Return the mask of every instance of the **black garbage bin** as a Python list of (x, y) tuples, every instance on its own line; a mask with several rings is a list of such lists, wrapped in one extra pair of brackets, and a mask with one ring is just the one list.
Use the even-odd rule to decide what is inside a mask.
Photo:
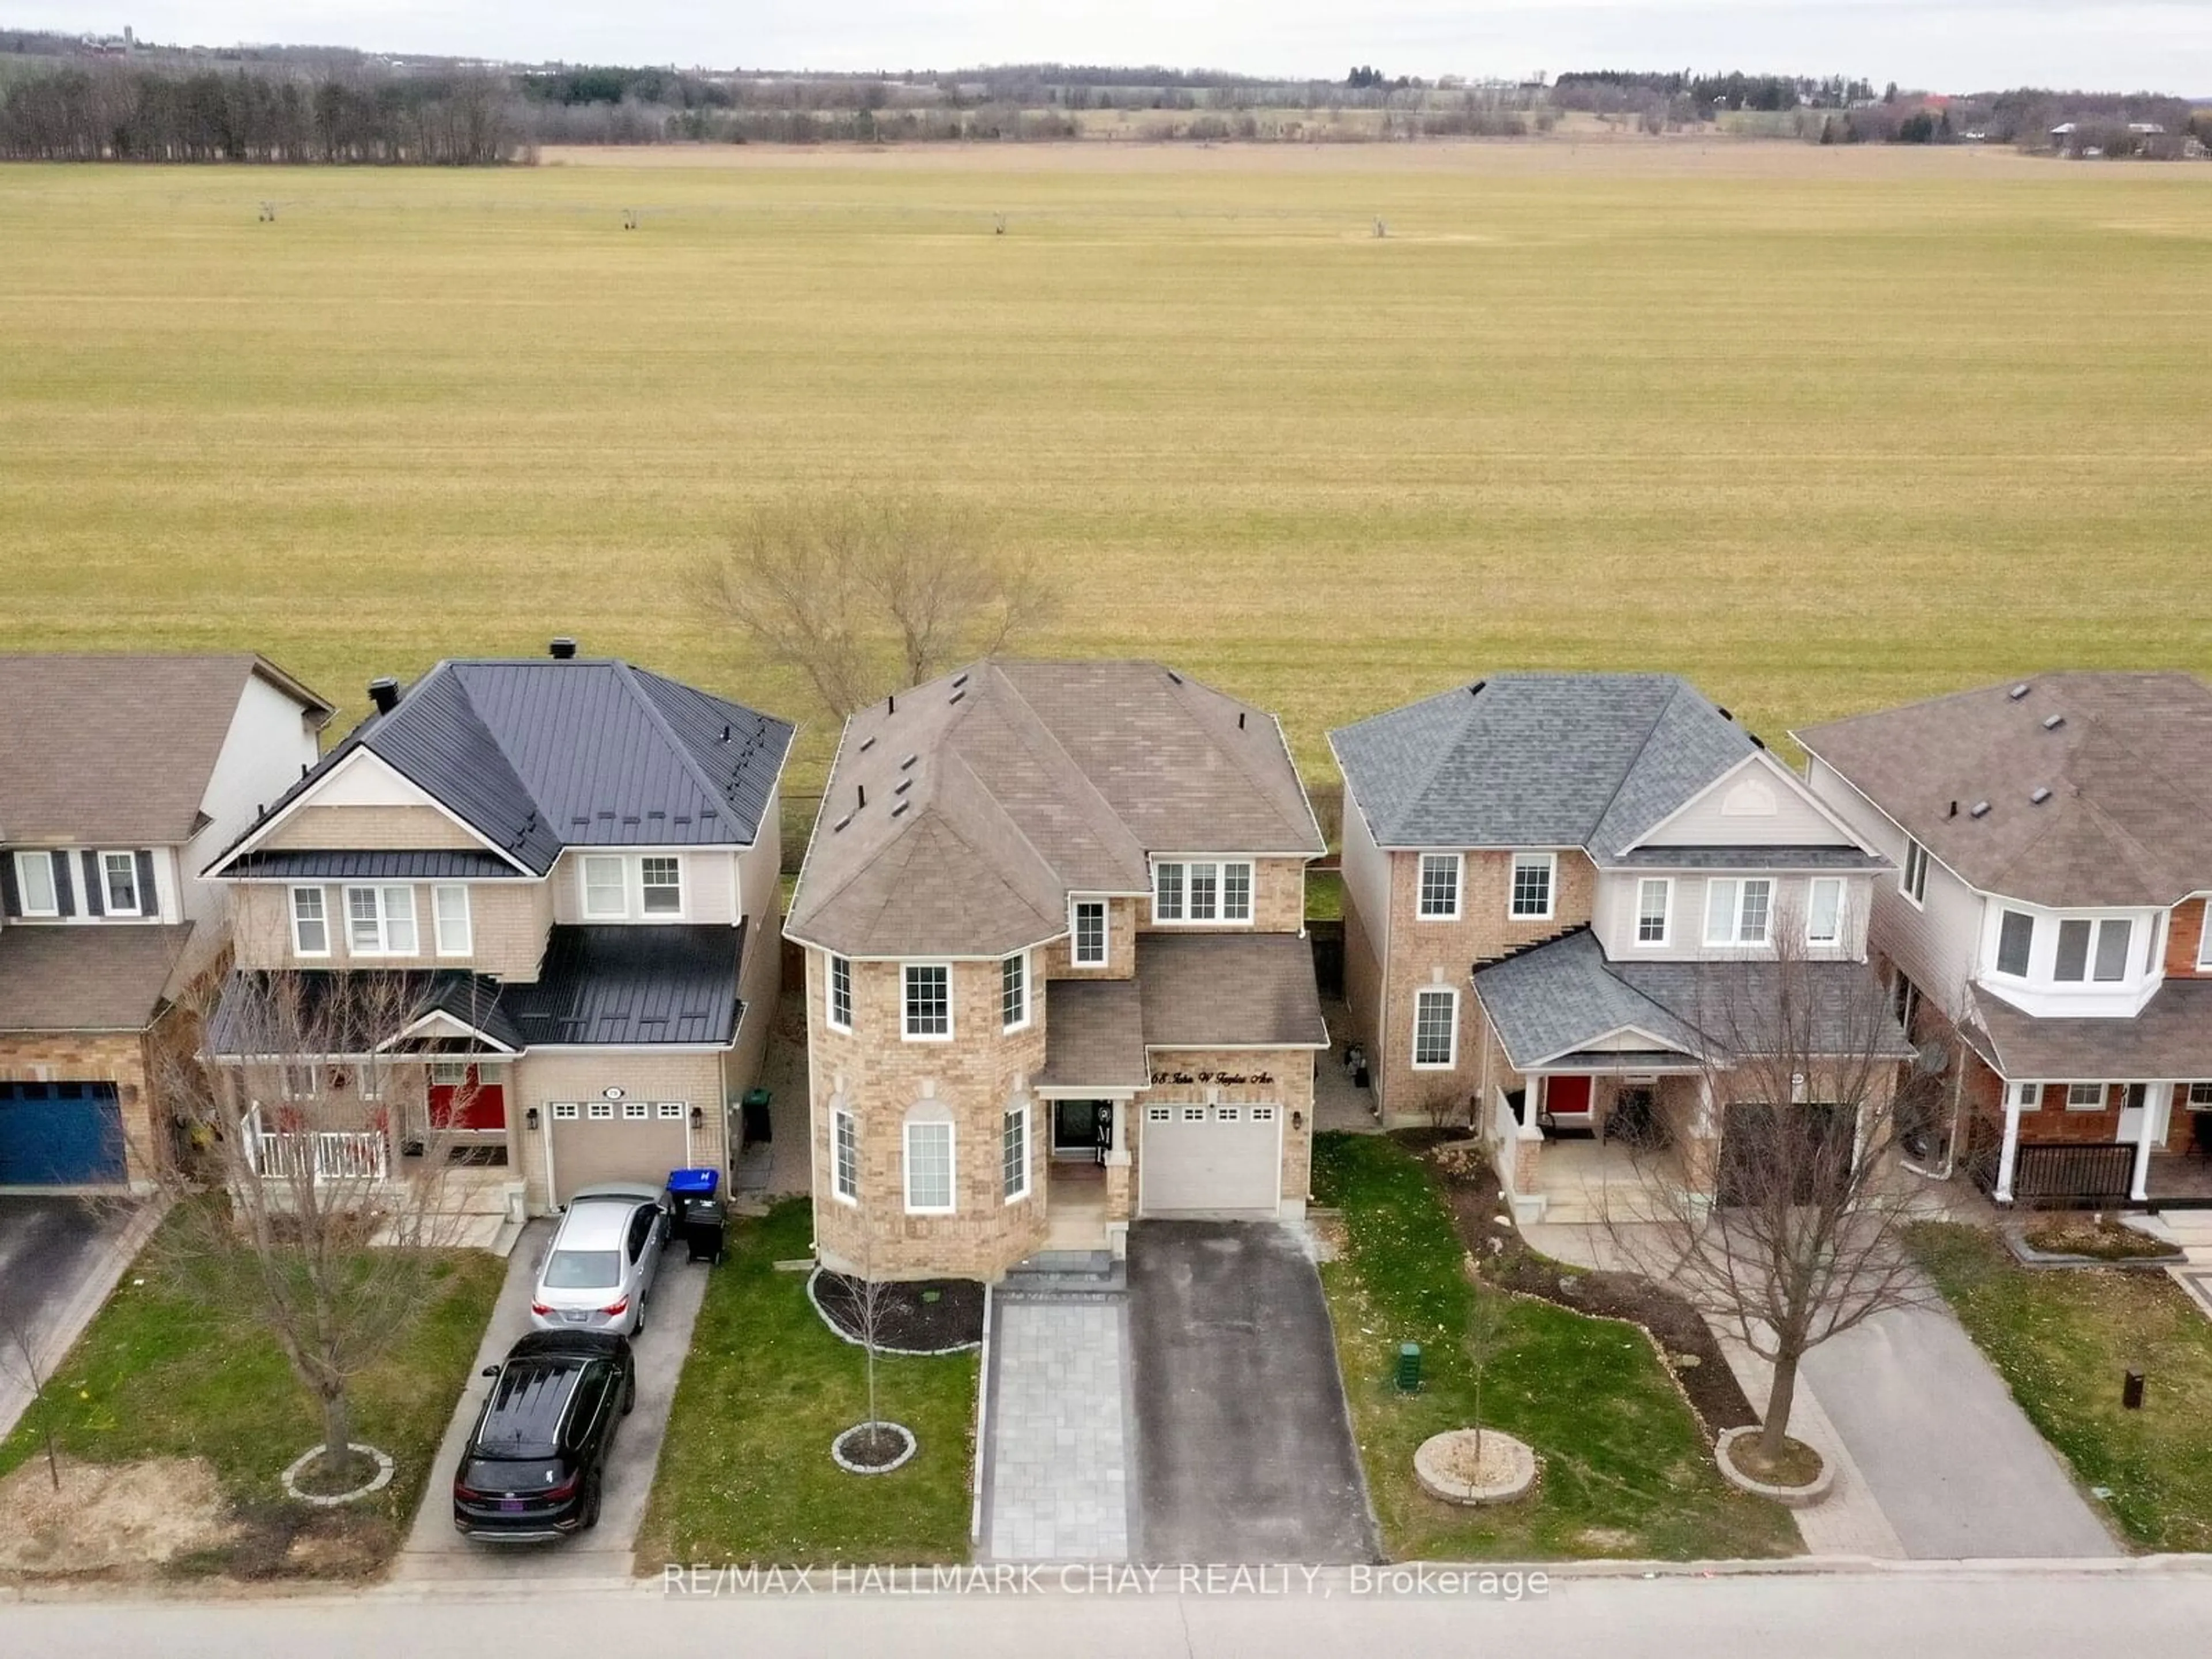
[(688, 1261), (720, 1265), (725, 1255), (727, 1217), (722, 1201), (712, 1197), (690, 1197), (682, 1200), (679, 1225), (687, 1246)]

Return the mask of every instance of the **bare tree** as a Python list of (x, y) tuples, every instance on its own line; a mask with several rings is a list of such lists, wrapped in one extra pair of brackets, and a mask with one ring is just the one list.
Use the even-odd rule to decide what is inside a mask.
[(737, 629), (761, 654), (805, 676), (828, 713), (841, 720), (883, 693), (927, 680), (960, 660), (998, 653), (1048, 619), (1057, 605), (1036, 560), (1006, 549), (988, 514), (938, 492), (910, 489), (823, 489), (796, 492), (754, 508), (743, 520), (728, 547), (695, 572), (693, 595), (708, 612)]
[(168, 1282), (270, 1334), (322, 1416), (324, 1467), (335, 1472), (349, 1465), (352, 1384), (403, 1336), (436, 1291), (443, 1252), (458, 1243), (465, 1222), (447, 1180), (452, 1144), (449, 1126), (466, 1111), (459, 1100), (436, 1122), (428, 1097), (428, 1052), (408, 1045), (405, 1035), (422, 1011), (405, 975), (279, 971), (232, 975), (218, 1010), (204, 1004), (208, 1060), (176, 1049), (157, 1061), (162, 1089), (188, 1152), (166, 1176), (180, 1200), (147, 1260)]
[(46, 1374), (26, 1316), (10, 1304), (0, 1303), (0, 1377), (15, 1376), (27, 1393), (27, 1413), (34, 1421), (54, 1492), (60, 1492), (62, 1486), (58, 1433)]
[(1901, 1229), (1911, 1218), (1911, 1188), (1897, 1166), (1900, 1125), (1923, 1121), (1930, 1079), (1903, 1066), (1910, 1053), (1883, 989), (1863, 963), (1815, 959), (1805, 947), (1803, 920), (1777, 911), (1771, 952), (1753, 959), (1706, 963), (1700, 971), (1694, 1022), (1701, 1036), (1702, 1134), (1649, 1159), (1638, 1197), (1607, 1202), (1605, 1222), (1621, 1252), (1732, 1331), (1773, 1370), (1757, 1455), (1771, 1468), (1784, 1450), (1802, 1361), (1815, 1346), (1886, 1310), (1926, 1302), (1931, 1292), (1902, 1245)]
[(1474, 1385), (1471, 1425), (1475, 1437), (1474, 1456), (1479, 1468), (1482, 1456), (1484, 1428), (1483, 1391), (1489, 1368), (1510, 1340), (1510, 1306), (1505, 1292), (1485, 1282), (1472, 1255), (1467, 1263), (1472, 1290), (1463, 1342), (1464, 1351), (1471, 1368)]
[(830, 1274), (864, 1352), (866, 1400), (866, 1432), (860, 1437), (862, 1457), (888, 1461), (898, 1449), (895, 1437), (886, 1434), (878, 1406), (877, 1360), (883, 1331), (893, 1306), (894, 1286), (872, 1273), (872, 1244), (864, 1244), (859, 1275)]

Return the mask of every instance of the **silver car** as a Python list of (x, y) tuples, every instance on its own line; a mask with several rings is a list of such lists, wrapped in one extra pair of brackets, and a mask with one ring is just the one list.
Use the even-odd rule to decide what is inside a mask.
[(537, 1328), (589, 1330), (634, 1335), (644, 1330), (646, 1305), (672, 1226), (665, 1193), (642, 1182), (612, 1182), (584, 1187), (572, 1195), (538, 1272), (530, 1310)]

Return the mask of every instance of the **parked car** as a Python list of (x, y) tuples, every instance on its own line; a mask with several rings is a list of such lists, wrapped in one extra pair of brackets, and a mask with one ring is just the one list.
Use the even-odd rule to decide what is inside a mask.
[(672, 1225), (665, 1192), (641, 1182), (614, 1182), (582, 1188), (572, 1195), (539, 1271), (530, 1311), (537, 1328), (599, 1330), (635, 1336), (645, 1328), (646, 1304)]
[(483, 1373), (495, 1379), (458, 1464), (453, 1491), (454, 1525), (464, 1534), (492, 1541), (524, 1542), (551, 1540), (597, 1525), (606, 1467), (617, 1423), (635, 1405), (637, 1383), (630, 1344), (622, 1334), (565, 1330), (532, 1332), (516, 1342), (503, 1362)]

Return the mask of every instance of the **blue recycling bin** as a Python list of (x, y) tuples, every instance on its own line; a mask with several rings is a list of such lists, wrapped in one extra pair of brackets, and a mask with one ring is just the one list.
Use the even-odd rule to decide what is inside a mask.
[(667, 1181), (667, 1189), (679, 1202), (687, 1198), (698, 1197), (713, 1198), (719, 1188), (720, 1169), (708, 1167), (681, 1169), (672, 1171)]
[(713, 1168), (677, 1170), (671, 1172), (668, 1187), (678, 1227), (686, 1244), (689, 1261), (720, 1264), (725, 1253), (726, 1218), (724, 1207), (716, 1197), (720, 1170)]

